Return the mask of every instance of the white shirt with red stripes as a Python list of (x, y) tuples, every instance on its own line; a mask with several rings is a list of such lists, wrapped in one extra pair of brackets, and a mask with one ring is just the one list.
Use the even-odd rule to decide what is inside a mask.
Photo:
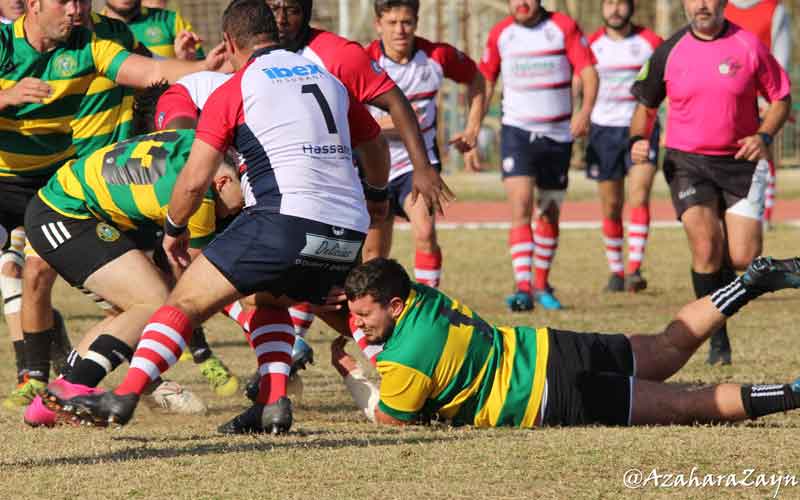
[(590, 46), (597, 60), (596, 68), (599, 75), (600, 82), (597, 100), (591, 116), (591, 122), (602, 126), (617, 127), (629, 127), (636, 104), (636, 99), (631, 93), (631, 88), (642, 66), (648, 61), (655, 49), (663, 40), (653, 32), (646, 28), (635, 26), (628, 37), (616, 40), (607, 35), (605, 28), (600, 29), (589, 37)]
[[(445, 43), (435, 43), (416, 36), (414, 43), (414, 53), (406, 64), (395, 62), (386, 55), (380, 40), (375, 40), (366, 48), (367, 54), (381, 66), (405, 95), (416, 112), (427, 151), (430, 164), (440, 164), (436, 149), (436, 135), (437, 119), (436, 96), (445, 78), (464, 84), (471, 83), (478, 71), (475, 62), (454, 47)], [(413, 170), (407, 149), (400, 139), (389, 140), (391, 159), (390, 181)], [(388, 116), (388, 112), (377, 107), (368, 106), (369, 110), (376, 119)]]
[(209, 71), (201, 71), (184, 76), (175, 82), (158, 100), (155, 117), (157, 130), (161, 130), (174, 119), (182, 117), (197, 119), (209, 96), (220, 86), (231, 78), (232, 74)]
[(503, 80), (502, 124), (524, 129), (534, 134), (548, 137), (558, 142), (569, 142), (573, 140), (570, 130), (570, 120), (572, 113), (572, 95), (571, 88), (573, 74), (578, 74), (587, 66), (595, 63), (594, 57), (579, 27), (573, 19), (560, 12), (544, 12), (541, 21), (531, 28), (517, 23), (509, 16), (495, 26), (490, 32), (480, 66), (481, 71), (489, 82), (495, 82), (502, 73)]

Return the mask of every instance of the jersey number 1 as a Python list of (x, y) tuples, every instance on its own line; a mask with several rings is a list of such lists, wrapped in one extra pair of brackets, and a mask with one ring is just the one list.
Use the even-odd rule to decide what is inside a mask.
[(329, 134), (336, 134), (338, 131), (334, 118), (326, 98), (317, 84), (307, 84), (302, 86), (301, 91), (304, 94), (312, 94), (320, 107), (326, 123)]

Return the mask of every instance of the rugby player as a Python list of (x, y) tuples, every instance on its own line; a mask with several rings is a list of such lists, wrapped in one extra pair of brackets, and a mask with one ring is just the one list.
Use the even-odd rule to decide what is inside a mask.
[[(100, 38), (87, 28), (75, 25), (80, 12), (78, 0), (27, 0), (27, 14), (0, 29), (0, 59), (4, 61), (0, 71), (3, 83), (0, 89), (0, 115), (5, 119), (4, 131), (9, 139), (3, 142), (0, 160), (0, 223), (8, 232), (23, 225), (24, 210), (29, 200), (54, 171), (75, 155), (75, 148), (72, 144), (72, 121), (80, 109), (81, 100), (97, 75), (107, 76), (118, 84), (138, 88), (145, 88), (163, 80), (174, 81), (185, 74), (203, 69), (216, 69), (224, 58), (222, 46), (215, 48), (206, 61), (153, 60), (127, 51), (115, 41)], [(50, 357), (49, 351), (55, 332), (50, 290), (56, 275), (41, 259), (31, 258), (23, 271), (22, 291), (24, 306), (22, 317), (26, 369), (30, 378), (3, 402), (8, 405), (21, 406), (28, 404), (35, 393), (43, 389), (49, 377)], [(19, 288), (13, 290), (3, 287), (3, 292), (19, 293)]]
[[(629, 126), (636, 103), (630, 89), (640, 69), (663, 40), (650, 30), (633, 24), (634, 0), (602, 0), (602, 14), (605, 25), (589, 37), (590, 46), (596, 58), (600, 83), (597, 101), (591, 116), (591, 126), (586, 151), (587, 177), (597, 181), (602, 211), (602, 230), (606, 254), (611, 274), (605, 290), (613, 292), (626, 290), (635, 292), (646, 288), (647, 283), (640, 271), (649, 231), (649, 197), (657, 167), (659, 136), (658, 127), (654, 127), (650, 154), (646, 163), (631, 165), (628, 148)], [(626, 175), (628, 177), (630, 216), (628, 228), (628, 264), (626, 272), (623, 256), (624, 231), (622, 221)]]
[[(261, 388), (256, 404), (218, 429), (225, 433), (288, 431), (292, 423), (291, 402), (284, 396), (276, 397), (269, 389), (276, 384), (273, 374), (286, 381), (289, 366), (263, 354), (276, 339), (291, 347), (293, 336), (287, 306), (297, 300), (323, 304), (332, 286), (341, 286), (348, 271), (356, 265), (369, 223), (364, 191), (352, 162), (351, 144), (359, 148), (380, 148), (380, 129), (364, 107), (350, 95), (344, 85), (319, 64), (279, 47), (278, 29), (271, 10), (260, 0), (234, 0), (223, 14), (223, 32), (229, 61), (238, 72), (212, 94), (201, 113), (193, 149), (173, 191), (165, 224), (164, 248), (173, 266), (188, 265), (186, 224), (209, 184), (213, 166), (231, 145), (243, 156), (246, 167), (242, 182), (247, 208), (190, 264), (163, 306), (150, 319), (123, 383), (113, 392), (58, 401), (62, 411), (92, 424), (128, 423), (145, 386), (175, 362), (191, 336), (193, 327), (239, 298), (260, 291), (260, 326), (251, 325), (251, 342), (258, 355)], [(388, 163), (369, 162), (363, 166), (368, 197), (372, 186), (385, 186), (388, 176)], [(339, 310), (330, 321), (347, 322), (344, 312)]]
[[(546, 309), (561, 309), (561, 303), (555, 296), (548, 279), (558, 242), (560, 208), (567, 188), (573, 138), (587, 135), (598, 88), (598, 77), (593, 65), (596, 61), (579, 27), (573, 19), (563, 13), (546, 11), (539, 0), (508, 0), (510, 15), (492, 28), (480, 66), (487, 81), (488, 96), (485, 102), (490, 102), (499, 76), (503, 76), (503, 106), (501, 144), (503, 184), (512, 209), (511, 227), (509, 241), (516, 291), (505, 299), (510, 311), (527, 311), (533, 309), (535, 300)], [(580, 79), (583, 92), (583, 102), (580, 110), (573, 113), (571, 85), (574, 75)], [(534, 186), (538, 189), (535, 231), (531, 230), (534, 202)]]
[(5, 24), (10, 24), (19, 17), (24, 14), (24, 0), (0, 0), (0, 23)]
[[(45, 399), (95, 393), (94, 389), (104, 377), (124, 361), (130, 361), (146, 321), (165, 300), (170, 287), (169, 268), (161, 257), (161, 271), (149, 255), (156, 247), (168, 208), (167, 204), (179, 174), (187, 160), (195, 134), (193, 130), (172, 130), (143, 135), (103, 148), (88, 156), (68, 163), (59, 169), (31, 202), (26, 213), (26, 228), (29, 240), (36, 253), (71, 285), (91, 292), (114, 306), (118, 313), (103, 320), (88, 331), (78, 350), (80, 355), (67, 375), (52, 382), (47, 386)], [(223, 163), (214, 171), (211, 189), (204, 193), (200, 208), (189, 220), (189, 242), (194, 254), (214, 237), (217, 220), (238, 213), (244, 204), (236, 167)], [(176, 413), (203, 413), (205, 405), (191, 392), (157, 378), (150, 386), (151, 397), (157, 405)], [(54, 425), (55, 413), (46, 408), (41, 397), (37, 396), (25, 411), (25, 421), (32, 425)]]
[(786, 288), (800, 288), (800, 258), (781, 260), (763, 257), (756, 259), (742, 276), (710, 296), (684, 306), (663, 332), (655, 335), (611, 335), (570, 332), (551, 328), (499, 327), (488, 324), (467, 306), (431, 288), (411, 282), (403, 267), (394, 260), (374, 259), (354, 269), (346, 280), (345, 289), (350, 310), (371, 342), (385, 344), (376, 364), (381, 377), (380, 389), (350, 375), (357, 368), (353, 359), (344, 352), (342, 340), (334, 341), (332, 357), (337, 368), (348, 377), (360, 408), (375, 422), (396, 425), (442, 420), (458, 425), (521, 427), (595, 425), (659, 425), (741, 421), (800, 407), (800, 379), (791, 384), (753, 385), (723, 384), (699, 389), (663, 383), (680, 369), (711, 334), (742, 307), (763, 294)]
[[(634, 84), (632, 92), (639, 102), (632, 118), (630, 144), (634, 163), (647, 162), (650, 152), (650, 138), (657, 109), (665, 98), (669, 99), (664, 173), (670, 188), (674, 207), (687, 235), (692, 257), (692, 281), (697, 298), (710, 294), (736, 278), (735, 270), (743, 270), (750, 261), (761, 253), (763, 244), (762, 223), (767, 167), (757, 161), (768, 158), (768, 147), (787, 119), (791, 108), (790, 82), (786, 73), (757, 37), (723, 18), (727, 0), (682, 0), (689, 24), (656, 49)], [(725, 324), (711, 340), (708, 364), (730, 364), (731, 349)], [(759, 94), (770, 103), (760, 121), (757, 101)]]

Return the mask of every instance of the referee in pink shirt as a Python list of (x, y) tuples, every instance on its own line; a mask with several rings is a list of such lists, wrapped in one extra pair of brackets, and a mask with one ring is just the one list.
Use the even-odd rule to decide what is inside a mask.
[[(767, 168), (756, 168), (757, 161), (768, 157), (768, 147), (787, 119), (791, 107), (790, 84), (787, 74), (756, 36), (725, 20), (724, 11), (727, 0), (682, 0), (690, 24), (657, 48), (633, 85), (632, 92), (639, 102), (632, 118), (629, 143), (634, 164), (647, 161), (650, 135), (658, 107), (666, 97), (669, 101), (664, 172), (671, 191), (673, 204), (686, 232), (692, 254), (692, 281), (697, 298), (705, 296), (735, 278), (735, 270), (743, 270), (762, 250), (762, 224)], [(709, 364), (731, 364), (731, 347), (724, 326), (712, 339), (708, 360)], [(759, 121), (757, 99), (760, 95), (770, 103), (763, 121)]]

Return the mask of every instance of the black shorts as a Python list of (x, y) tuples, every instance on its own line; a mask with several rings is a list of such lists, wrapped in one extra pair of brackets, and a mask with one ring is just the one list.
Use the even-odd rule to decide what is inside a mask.
[[(0, 226), (4, 227), (9, 235), (14, 228), (24, 226), (25, 218), (25, 212), (28, 204), (35, 196), (39, 189), (47, 183), (50, 177), (46, 176), (44, 177), (32, 177), (28, 178), (18, 177), (0, 177)], [(10, 244), (10, 237), (6, 247)]]
[(634, 360), (630, 343), (626, 335), (614, 334), (580, 333), (549, 329), (549, 351), (547, 367), (546, 405), (542, 424), (552, 426), (576, 426), (597, 424), (606, 425), (629, 425), (631, 400), (631, 379), (634, 373)]
[(539, 189), (563, 191), (567, 189), (568, 183), (568, 173), (570, 165), (572, 152), (572, 142), (558, 142), (545, 136), (533, 137), (531, 132), (513, 126), (503, 125), (501, 131), (501, 147), (502, 163), (501, 173), (503, 178), (518, 176), (532, 177), (536, 179), (536, 184)]
[[(389, 181), (388, 189), (389, 193), (390, 212), (389, 216), (396, 216), (401, 217), (407, 220), (409, 219), (404, 209), (404, 203), (408, 195), (410, 195), (413, 189), (413, 172), (408, 172)], [(441, 165), (437, 163), (432, 165), (438, 172), (441, 172)]]
[(360, 232), (333, 226), (323, 223), (255, 208), (245, 210), (219, 235), (204, 249), (203, 254), (230, 282), (243, 296), (258, 292), (268, 292), (275, 296), (285, 295), (295, 300), (322, 304), (332, 286), (342, 286), (349, 271), (360, 262), (360, 254), (366, 234)]
[(756, 163), (727, 157), (712, 156), (688, 153), (672, 149), (667, 149), (663, 167), (665, 177), (670, 187), (672, 202), (679, 220), (687, 209), (693, 206), (710, 204), (719, 207), (720, 212), (724, 212), (743, 200), (752, 200), (752, 206), (748, 212), (755, 212), (752, 216), (759, 217), (759, 204), (763, 207), (763, 191), (764, 187), (756, 174)]
[(130, 232), (122, 232), (113, 225), (94, 218), (84, 219), (71, 218), (58, 213), (43, 202), (39, 197), (35, 196), (31, 201), (25, 215), (25, 230), (28, 239), (35, 252), (72, 286), (82, 286), (88, 277), (103, 266), (133, 249), (150, 250), (154, 247), (154, 238), (144, 233)]
[[(597, 125), (593, 123), (591, 127), (586, 152), (586, 173), (588, 178), (597, 181), (610, 181), (623, 179), (632, 165), (632, 161), (628, 149), (629, 127), (614, 127)], [(656, 166), (659, 152), (660, 127), (656, 121), (650, 141), (649, 162)]]

